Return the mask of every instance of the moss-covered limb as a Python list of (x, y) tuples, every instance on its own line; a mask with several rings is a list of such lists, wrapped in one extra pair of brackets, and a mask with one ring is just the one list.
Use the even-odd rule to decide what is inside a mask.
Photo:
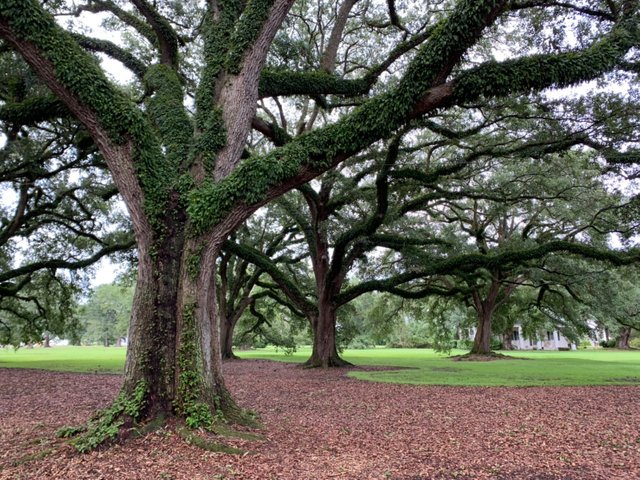
[(178, 46), (179, 42), (178, 35), (171, 25), (150, 3), (145, 0), (130, 0), (146, 20), (153, 30), (156, 37), (156, 43), (160, 51), (160, 62), (177, 69), (178, 63)]
[(241, 245), (231, 241), (225, 241), (223, 248), (252, 263), (264, 272), (268, 273), (294, 305), (302, 311), (311, 311), (315, 310), (315, 306), (313, 302), (308, 301), (303, 292), (299, 289), (297, 285), (288, 278), (269, 257), (255, 249), (245, 245)]
[(459, 74), (454, 81), (454, 103), (461, 103), (476, 99), (481, 96), (490, 97), (504, 96), (515, 93), (524, 93), (550, 87), (562, 88), (580, 82), (592, 80), (615, 68), (622, 60), (628, 50), (640, 43), (639, 19), (637, 15), (616, 25), (611, 33), (585, 50), (556, 54), (538, 55), (501, 62), (490, 62)]
[(71, 444), (82, 453), (93, 450), (106, 443), (115, 440), (121, 433), (121, 429), (126, 426), (132, 427), (143, 415), (146, 405), (148, 386), (144, 381), (139, 381), (133, 391), (128, 393), (121, 392), (109, 408), (99, 411), (86, 425), (79, 427), (68, 427), (58, 430), (58, 436), (65, 437), (72, 437)]
[(452, 13), (437, 25), (426, 43), (419, 50), (415, 58), (410, 64), (400, 83), (396, 94), (398, 98), (408, 109), (412, 108), (416, 100), (429, 88), (445, 81), (454, 67), (468, 49), (476, 43), (485, 28), (493, 23), (503, 11), (507, 4), (507, 0), (461, 0), (456, 3)]
[(0, 106), (0, 119), (3, 121), (20, 125), (32, 125), (38, 122), (50, 120), (57, 118), (70, 116), (70, 113), (66, 106), (56, 97), (52, 96), (40, 96), (38, 97), (31, 97), (19, 102), (7, 102)]
[(189, 214), (197, 230), (202, 232), (220, 222), (234, 206), (241, 204), (256, 204), (263, 201), (268, 190), (272, 187), (281, 185), (299, 174), (304, 165), (316, 171), (326, 170), (338, 160), (343, 159), (367, 147), (375, 141), (390, 136), (396, 128), (408, 120), (424, 93), (441, 77), (446, 75), (464, 52), (476, 39), (487, 22), (494, 18), (499, 10), (492, 1), (478, 3), (465, 1), (460, 2), (439, 31), (434, 33), (409, 68), (399, 87), (389, 93), (370, 100), (337, 123), (305, 135), (265, 156), (246, 160), (220, 183), (207, 182), (191, 195)]
[(160, 60), (162, 64), (168, 65), (174, 68), (178, 67), (178, 46), (179, 42), (178, 35), (167, 20), (150, 4), (145, 0), (130, 0), (147, 21), (149, 26), (153, 29), (156, 39), (156, 43), (160, 51)]
[(78, 7), (76, 11), (78, 15), (83, 11), (94, 13), (108, 12), (114, 15), (121, 21), (135, 30), (147, 40), (151, 45), (155, 44), (156, 39), (155, 34), (152, 28), (138, 17), (123, 9), (110, 0), (92, 0), (91, 2)]
[[(540, 7), (548, 7), (552, 6), (564, 9), (572, 10), (584, 14), (604, 20), (611, 21), (615, 21), (617, 16), (617, 12), (607, 11), (594, 8), (584, 7), (572, 4), (569, 2), (554, 2), (535, 0), (515, 0), (511, 2), (509, 9), (515, 11)], [(608, 2), (610, 6), (613, 2)]]
[(194, 127), (183, 103), (184, 94), (182, 84), (175, 70), (164, 64), (151, 66), (144, 78), (146, 88), (154, 93), (146, 101), (149, 117), (156, 127), (165, 148), (167, 163), (177, 172), (181, 171), (180, 165), (188, 159)]
[(274, 0), (249, 0), (240, 17), (236, 23), (234, 30), (229, 39), (229, 49), (225, 62), (226, 70), (232, 74), (237, 74), (241, 71), (243, 57), (248, 48), (252, 47), (269, 16)]
[(258, 131), (270, 140), (276, 146), (283, 146), (294, 138), (284, 129), (274, 123), (270, 123), (258, 117), (254, 117), (252, 121), (252, 128)]
[(343, 79), (322, 71), (310, 72), (299, 72), (276, 70), (264, 70), (261, 74), (259, 86), (259, 96), (263, 98), (273, 96), (302, 95), (323, 95), (330, 94), (350, 96), (358, 96), (366, 94), (370, 87), (367, 81), (359, 79)]
[[(137, 170), (140, 186), (144, 193), (144, 207), (152, 227), (161, 228), (160, 219), (165, 212), (166, 203), (169, 197), (169, 181), (175, 173), (164, 161), (159, 144), (149, 124), (137, 107), (121, 92), (110, 83), (94, 58), (82, 49), (69, 33), (65, 32), (37, 2), (32, 0), (13, 0), (0, 3), (0, 33), (30, 64), (34, 70), (87, 128), (94, 138), (102, 138), (103, 147), (114, 148), (118, 145), (131, 144), (133, 148), (130, 154)], [(127, 174), (120, 163), (110, 163), (116, 183), (131, 181), (123, 179)], [(136, 195), (129, 195), (130, 202), (135, 202)], [(130, 208), (139, 207), (133, 203)]]
[(90, 37), (76, 33), (72, 33), (73, 38), (84, 48), (93, 52), (98, 52), (103, 53), (120, 62), (127, 68), (133, 72), (139, 79), (142, 79), (147, 69), (146, 65), (131, 53), (109, 41)]
[(194, 153), (203, 163), (207, 169), (212, 170), (217, 154), (226, 144), (226, 133), (221, 109), (216, 107), (220, 80), (225, 72), (225, 60), (229, 45), (229, 39), (233, 31), (235, 23), (241, 11), (238, 2), (224, 1), (218, 4), (219, 12), (214, 12), (209, 2), (202, 26), (204, 65), (197, 91), (195, 102), (196, 108), (195, 121), (197, 132), (194, 145)]

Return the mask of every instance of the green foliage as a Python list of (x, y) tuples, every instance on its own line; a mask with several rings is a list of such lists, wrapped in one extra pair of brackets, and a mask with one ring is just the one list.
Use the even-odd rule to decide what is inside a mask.
[(273, 4), (273, 0), (250, 0), (244, 10), (235, 26), (234, 30), (229, 39), (229, 49), (225, 63), (226, 69), (229, 73), (234, 74), (240, 73), (241, 61), (245, 53), (253, 44), (257, 38), (267, 18)]
[(113, 345), (118, 339), (127, 335), (128, 330), (134, 291), (133, 287), (124, 287), (113, 284), (111, 285), (101, 285), (96, 287), (85, 304), (80, 308), (79, 316), (84, 328), (83, 341), (88, 344), (93, 344), (97, 343), (106, 346)]
[(553, 78), (552, 85), (558, 89), (572, 84), (577, 73), (585, 81), (596, 78), (612, 68), (622, 59), (629, 47), (637, 42), (633, 32), (637, 31), (636, 20), (629, 19), (620, 23), (609, 37), (598, 42), (585, 52), (570, 52), (553, 55), (536, 55), (523, 59), (509, 60), (501, 63), (491, 62), (465, 72), (456, 79), (455, 92), (457, 102), (463, 102), (467, 99), (478, 98), (481, 94), (488, 97), (497, 96), (504, 96), (510, 93), (531, 90), (539, 90), (542, 84), (548, 85), (549, 77)]
[(173, 173), (171, 166), (164, 162), (158, 141), (150, 133), (149, 125), (143, 114), (122, 93), (112, 86), (100, 69), (98, 63), (88, 56), (70, 36), (66, 35), (50, 14), (40, 8), (31, 0), (17, 0), (3, 3), (0, 7), (0, 16), (8, 21), (16, 34), (23, 40), (32, 42), (41, 48), (45, 56), (56, 67), (54, 71), (56, 80), (94, 111), (100, 124), (107, 130), (112, 141), (122, 145), (132, 141), (134, 152), (135, 164), (145, 196), (145, 208), (152, 224), (161, 229), (160, 217), (166, 210), (169, 182)]
[(196, 304), (192, 303), (184, 307), (183, 320), (183, 326), (180, 345), (178, 349), (178, 365), (179, 371), (176, 400), (174, 402), (174, 407), (179, 414), (184, 416), (186, 425), (192, 428), (204, 428), (210, 430), (217, 419), (222, 420), (224, 416), (220, 408), (220, 399), (210, 394), (209, 396), (216, 414), (212, 414), (212, 406), (204, 402), (205, 392), (202, 377), (198, 366), (201, 359), (200, 348), (198, 344), (195, 321), (195, 314)]
[(615, 339), (611, 339), (609, 340), (601, 340), (599, 343), (600, 346), (604, 348), (615, 348), (616, 346), (616, 341)]
[(78, 451), (85, 453), (94, 450), (108, 441), (113, 441), (118, 435), (122, 426), (129, 420), (134, 422), (140, 418), (146, 404), (147, 386), (145, 382), (139, 381), (131, 394), (120, 393), (110, 407), (99, 412), (91, 419), (87, 425), (80, 427), (63, 427), (56, 433), (61, 437), (74, 437), (70, 442)]

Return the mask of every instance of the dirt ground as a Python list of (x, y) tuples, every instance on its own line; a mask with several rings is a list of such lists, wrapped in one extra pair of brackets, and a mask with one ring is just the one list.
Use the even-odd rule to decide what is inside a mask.
[(241, 455), (208, 452), (190, 444), (168, 427), (146, 436), (88, 454), (80, 454), (54, 435), (59, 426), (83, 423), (95, 409), (107, 406), (117, 393), (122, 378), (118, 376), (57, 373), (32, 370), (0, 369), (0, 479), (380, 479), (640, 479), (640, 387), (483, 388), (414, 386), (369, 383), (345, 377), (345, 371), (303, 370), (289, 364), (245, 360), (225, 364), (227, 383), (240, 405), (257, 411), (265, 425), (263, 441), (224, 438), (225, 442), (248, 452)]

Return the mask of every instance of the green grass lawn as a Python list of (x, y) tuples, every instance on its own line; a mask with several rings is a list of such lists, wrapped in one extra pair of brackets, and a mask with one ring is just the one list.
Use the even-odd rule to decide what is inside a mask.
[[(371, 381), (412, 384), (480, 386), (545, 386), (612, 385), (640, 385), (640, 351), (591, 350), (508, 352), (515, 359), (484, 362), (454, 362), (446, 356), (427, 349), (394, 349), (378, 348), (361, 350), (346, 350), (342, 357), (357, 365), (396, 366), (404, 368), (399, 371), (351, 372), (350, 376)], [(261, 358), (302, 363), (310, 354), (310, 349), (302, 349), (289, 357), (270, 348), (237, 353), (244, 358)], [(466, 352), (453, 350), (450, 355), (458, 355)]]
[(100, 373), (123, 373), (126, 349), (122, 347), (103, 347), (93, 346), (89, 347), (57, 346), (50, 348), (22, 348), (15, 350), (10, 347), (0, 348), (0, 367), (27, 368), (75, 372)]
[[(584, 350), (563, 352), (547, 351), (515, 352), (509, 353), (515, 359), (486, 362), (455, 362), (443, 355), (424, 349), (393, 349), (378, 348), (362, 350), (345, 350), (343, 357), (356, 365), (372, 365), (404, 368), (400, 370), (365, 372), (351, 372), (350, 376), (371, 381), (416, 384), (479, 386), (538, 386), (547, 385), (566, 386), (589, 385), (640, 385), (640, 351)], [(49, 349), (39, 348), (14, 350), (10, 348), (0, 349), (0, 367), (31, 368), (77, 372), (122, 373), (126, 349), (115, 347), (54, 347)], [(241, 357), (301, 363), (309, 357), (311, 351), (307, 346), (288, 356), (272, 348), (236, 352)], [(461, 351), (452, 351), (452, 355), (465, 353)]]

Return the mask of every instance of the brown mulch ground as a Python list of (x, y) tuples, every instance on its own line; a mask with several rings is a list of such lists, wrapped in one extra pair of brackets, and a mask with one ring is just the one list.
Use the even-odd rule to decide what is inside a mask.
[(107, 406), (117, 393), (121, 380), (120, 376), (59, 373), (32, 370), (0, 369), (0, 479), (395, 479), (400, 480), (441, 478), (492, 479), (640, 479), (640, 387), (483, 388), (412, 386), (369, 383), (345, 377), (343, 371), (303, 370), (290, 365), (263, 361), (242, 361), (225, 364), (227, 383), (241, 405), (258, 411), (266, 427), (263, 441), (225, 439), (226, 443), (249, 450), (244, 456), (209, 452), (188, 444), (169, 428), (84, 456), (53, 435), (60, 426), (84, 422), (96, 408)]

